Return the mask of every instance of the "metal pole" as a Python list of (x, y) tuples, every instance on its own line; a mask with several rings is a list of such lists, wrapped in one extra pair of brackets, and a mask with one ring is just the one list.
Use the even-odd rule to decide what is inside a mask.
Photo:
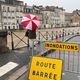
[(73, 62), (72, 67), (72, 71), (74, 71), (74, 56), (75, 56), (73, 51)]
[(46, 40), (48, 40), (48, 33), (47, 35), (48, 32), (46, 30)]
[(70, 61), (70, 51), (68, 51), (68, 68), (66, 69), (70, 70), (69, 69), (70, 65), (69, 67)]
[(57, 34), (57, 30), (56, 32), (56, 42), (58, 37)]
[(57, 52), (55, 50), (55, 58), (58, 58), (56, 56)]
[(38, 44), (40, 44), (40, 32), (39, 30), (39, 34), (38, 41), (39, 39)]
[(62, 40), (64, 43), (64, 30), (63, 28)]
[(53, 39), (53, 30), (52, 32), (52, 41)]
[(33, 55), (34, 50), (34, 40), (32, 40), (32, 57), (34, 54)]
[(28, 47), (30, 46), (29, 43), (29, 38), (27, 36)]
[(59, 60), (61, 57), (61, 51), (59, 49)]
[(80, 65), (79, 67), (80, 62), (79, 64), (79, 59), (80, 51), (78, 51), (78, 58), (77, 69), (78, 74), (79, 73), (79, 69)]
[[(64, 65), (64, 71), (65, 69), (65, 51), (63, 51), (64, 57), (63, 55)], [(63, 35), (62, 33), (63, 37), (62, 35), (62, 40), (64, 43), (64, 28), (63, 30)]]

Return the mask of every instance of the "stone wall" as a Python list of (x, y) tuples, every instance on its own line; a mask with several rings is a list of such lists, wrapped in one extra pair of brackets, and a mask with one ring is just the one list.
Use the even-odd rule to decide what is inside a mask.
[(7, 31), (0, 31), (0, 54), (3, 53), (7, 52), (9, 50), (7, 46)]

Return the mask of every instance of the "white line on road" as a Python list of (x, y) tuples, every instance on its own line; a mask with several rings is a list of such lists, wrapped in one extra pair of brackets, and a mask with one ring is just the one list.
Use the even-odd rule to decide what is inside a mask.
[(8, 63), (1, 67), (0, 68), (0, 77), (7, 73), (13, 69), (18, 66), (18, 64), (13, 62), (8, 62)]

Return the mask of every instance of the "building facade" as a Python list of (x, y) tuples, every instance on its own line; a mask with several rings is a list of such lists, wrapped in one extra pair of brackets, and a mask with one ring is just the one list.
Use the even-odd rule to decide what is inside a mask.
[(19, 25), (22, 19), (24, 6), (22, 5), (14, 5), (3, 3), (2, 2), (0, 7), (1, 9), (0, 13), (1, 11), (1, 22), (0, 20), (1, 24), (1, 30), (8, 29), (19, 29)]
[(70, 27), (72, 22), (72, 18), (71, 20), (72, 16), (72, 13), (67, 13), (66, 11), (65, 16), (65, 27)]
[(54, 21), (53, 23), (54, 15), (53, 17), (54, 13), (54, 12), (47, 10), (43, 10), (42, 15), (43, 13), (43, 19), (42, 17), (43, 21), (43, 27), (46, 28), (51, 28), (51, 24), (53, 27)]
[(44, 26), (51, 28), (56, 27), (62, 27), (64, 25), (65, 21), (65, 13), (63, 8), (60, 8), (52, 6), (50, 6), (52, 7), (48, 6), (43, 10), (42, 14), (43, 13), (44, 22), (43, 20), (44, 24)]
[(71, 13), (65, 13), (65, 23), (66, 27), (71, 26), (80, 26), (80, 10), (75, 10)]
[(72, 21), (71, 25), (74, 26), (80, 26), (80, 10), (74, 10), (72, 13), (71, 21)]

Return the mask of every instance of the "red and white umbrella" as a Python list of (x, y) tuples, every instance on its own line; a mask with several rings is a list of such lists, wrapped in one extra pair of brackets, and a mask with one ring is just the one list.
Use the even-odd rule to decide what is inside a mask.
[(25, 29), (33, 30), (37, 29), (40, 23), (40, 19), (36, 16), (32, 14), (28, 14), (26, 15), (22, 18), (22, 19), (21, 23)]

